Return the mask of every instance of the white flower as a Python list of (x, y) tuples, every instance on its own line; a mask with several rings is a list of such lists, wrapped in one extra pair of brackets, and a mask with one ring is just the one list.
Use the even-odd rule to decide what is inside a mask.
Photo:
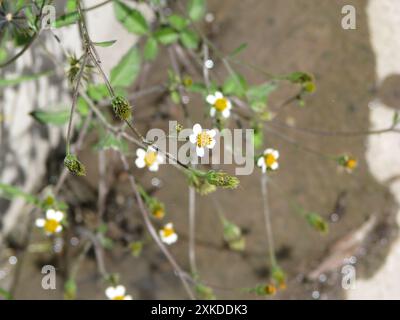
[(200, 124), (195, 124), (193, 127), (193, 132), (189, 137), (190, 142), (196, 145), (196, 152), (199, 157), (203, 157), (205, 152), (204, 147), (211, 149), (215, 146), (216, 142), (217, 141), (213, 138), (216, 136), (217, 131), (213, 129), (211, 130), (207, 130), (203, 131), (202, 126), (201, 128)]
[(279, 157), (279, 153), (277, 150), (271, 149), (269, 148), (264, 151), (263, 156), (260, 157), (257, 162), (257, 166), (262, 168), (263, 173), (264, 173), (268, 170), (273, 171), (278, 169), (279, 167), (278, 159)]
[(217, 91), (214, 95), (208, 95), (206, 99), (207, 102), (212, 106), (210, 110), (210, 116), (213, 117), (215, 116), (217, 112), (223, 114), (221, 115), (225, 118), (229, 118), (232, 106), (232, 105), (229, 99), (226, 98), (221, 92)]
[(41, 218), (36, 219), (36, 226), (40, 228), (43, 228), (48, 235), (61, 232), (62, 231), (62, 227), (61, 222), (64, 216), (64, 213), (60, 211), (56, 211), (52, 209), (48, 209), (46, 213), (46, 217), (45, 219)]
[(111, 300), (132, 300), (132, 297), (129, 295), (125, 295), (126, 291), (125, 287), (121, 285), (119, 285), (115, 287), (108, 287), (105, 291), (105, 295)]
[(176, 242), (178, 238), (178, 235), (176, 234), (172, 223), (167, 223), (159, 232), (159, 234), (162, 241), (167, 244), (170, 245)]
[(164, 157), (157, 152), (154, 148), (150, 146), (146, 151), (143, 149), (139, 148), (136, 152), (137, 158), (135, 162), (136, 166), (139, 168), (143, 168), (147, 166), (149, 170), (154, 172), (159, 170), (159, 165), (163, 163), (164, 159)]

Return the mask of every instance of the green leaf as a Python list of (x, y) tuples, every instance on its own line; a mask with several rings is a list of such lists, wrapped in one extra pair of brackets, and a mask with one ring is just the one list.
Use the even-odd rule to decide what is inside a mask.
[(233, 57), (237, 55), (241, 52), (246, 49), (248, 45), (246, 44), (248, 43), (242, 43), (241, 45), (232, 51), (229, 55), (229, 57)]
[(147, 21), (139, 11), (130, 7), (119, 1), (114, 2), (114, 9), (117, 20), (121, 22), (121, 23), (129, 32), (140, 35), (146, 35), (149, 31), (149, 27)]
[(98, 84), (96, 85), (90, 84), (88, 87), (87, 91), (88, 95), (93, 101), (98, 102), (108, 97), (108, 90), (106, 85), (104, 84)]
[(223, 86), (223, 92), (227, 95), (235, 95), (239, 97), (243, 97), (245, 94), (247, 90), (247, 83), (245, 79), (242, 75), (238, 74), (233, 74), (227, 78)]
[(77, 11), (73, 11), (75, 12), (70, 12), (63, 15), (56, 19), (55, 26), (57, 28), (61, 28), (66, 26), (71, 25), (75, 23), (79, 20), (79, 15)]
[(116, 43), (117, 40), (109, 40), (111, 41), (98, 42), (94, 42), (92, 43), (96, 46), (103, 47), (109, 47)]
[(126, 145), (125, 141), (118, 138), (113, 134), (109, 133), (102, 138), (96, 146), (95, 148), (99, 150), (107, 150), (111, 149), (120, 151), (125, 152), (128, 150), (128, 146)]
[(206, 12), (206, 1), (204, 0), (189, 0), (188, 5), (188, 14), (189, 16), (192, 20), (197, 21), (203, 18)]
[(180, 39), (183, 45), (187, 48), (191, 49), (195, 49), (198, 47), (199, 43), (199, 38), (198, 36), (194, 31), (190, 30), (183, 30), (180, 35)]
[(70, 114), (70, 110), (49, 111), (39, 110), (35, 110), (37, 111), (32, 111), (30, 114), (34, 119), (43, 124), (58, 125), (63, 125), (67, 123), (69, 119)]
[(0, 183), (0, 196), (10, 200), (17, 198), (22, 198), (27, 202), (39, 207), (41, 207), (41, 203), (40, 199), (31, 194), (25, 192), (18, 188), (8, 184)]
[(80, 97), (79, 97), (77, 101), (77, 110), (81, 116), (87, 116), (89, 112), (90, 108), (90, 107), (84, 98)]
[(400, 116), (399, 112), (396, 111), (393, 116), (393, 118), (392, 123), (393, 127), (397, 125), (400, 121)]
[(152, 61), (157, 57), (158, 53), (158, 44), (156, 40), (152, 37), (148, 38), (146, 43), (144, 47), (144, 53), (143, 51), (144, 58), (145, 60)]
[(0, 48), (0, 63), (4, 61), (5, 61), (5, 60), (7, 57), (7, 52), (4, 48)]
[(178, 40), (179, 36), (179, 35), (176, 31), (171, 28), (167, 27), (165, 27), (158, 30), (154, 33), (154, 35), (159, 42), (164, 45), (168, 45), (172, 44)]
[(170, 26), (180, 31), (184, 29), (188, 24), (188, 21), (183, 17), (179, 15), (174, 14), (168, 17), (169, 24), (172, 25)]
[(140, 65), (141, 61), (140, 54), (138, 49), (135, 45), (126, 53), (118, 64), (112, 69), (111, 74), (111, 78), (110, 80), (112, 85), (116, 87), (126, 87), (130, 86), (137, 77), (140, 71)]
[(12, 294), (8, 291), (2, 288), (0, 288), (0, 296), (4, 297), (7, 300), (11, 300), (13, 299)]
[(269, 82), (256, 86), (251, 87), (247, 90), (246, 94), (247, 98), (251, 101), (261, 101), (265, 102), (266, 100), (273, 91), (277, 89), (277, 84), (273, 82)]
[(14, 86), (22, 83), (28, 81), (36, 80), (37, 79), (44, 76), (48, 76), (54, 73), (52, 72), (54, 71), (46, 71), (36, 74), (26, 75), (22, 75), (22, 76), (10, 79), (0, 79), (0, 87)]

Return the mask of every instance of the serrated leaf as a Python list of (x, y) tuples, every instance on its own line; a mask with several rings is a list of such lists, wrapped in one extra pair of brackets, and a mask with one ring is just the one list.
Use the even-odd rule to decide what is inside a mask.
[(151, 37), (149, 38), (148, 38), (144, 47), (143, 55), (145, 60), (152, 61), (157, 57), (158, 53), (158, 44), (156, 40), (152, 37)]
[(111, 72), (111, 76), (110, 80), (112, 85), (116, 87), (126, 87), (130, 86), (137, 77), (140, 71), (140, 65), (141, 61), (140, 54), (138, 49), (135, 45), (126, 53), (118, 64), (113, 68)]
[(94, 42), (92, 43), (96, 46), (103, 47), (109, 47), (116, 43), (117, 40), (109, 40), (111, 41), (98, 42)]
[(68, 122), (70, 114), (70, 111), (66, 109), (67, 110), (52, 111), (48, 111), (40, 110), (32, 111), (30, 114), (34, 119), (43, 124), (57, 125), (58, 126), (66, 124)]
[(174, 29), (167, 27), (165, 27), (158, 30), (154, 33), (155, 38), (162, 44), (165, 45), (169, 45), (174, 43), (178, 40), (179, 36), (179, 35)]
[(117, 20), (130, 32), (136, 34), (140, 35), (144, 35), (149, 32), (149, 27), (147, 22), (141, 12), (135, 9), (131, 8), (120, 1), (116, 1), (114, 4), (114, 9)]
[(199, 43), (199, 38), (197, 34), (194, 31), (190, 30), (183, 30), (180, 34), (180, 39), (183, 45), (187, 48), (191, 49), (195, 49), (198, 47)]
[(204, 0), (189, 0), (188, 5), (188, 9), (187, 7), (189, 17), (193, 20), (196, 21), (197, 21), (203, 18), (206, 12), (206, 1)]

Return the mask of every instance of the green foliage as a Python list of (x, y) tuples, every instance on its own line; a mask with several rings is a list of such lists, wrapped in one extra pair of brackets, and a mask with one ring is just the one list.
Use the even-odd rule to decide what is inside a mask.
[(155, 60), (158, 54), (158, 45), (157, 40), (153, 37), (149, 37), (146, 42), (144, 48), (143, 55), (145, 60), (150, 61), (151, 61)]
[(216, 300), (216, 297), (212, 288), (207, 286), (203, 284), (198, 282), (195, 287), (195, 290), (197, 295), (200, 300)]
[(0, 297), (1, 295), (4, 299), (9, 300), (13, 300), (12, 294), (8, 291), (0, 287)]
[[(10, 79), (4, 79), (6, 78), (0, 79), (0, 89), (1, 87), (14, 86), (20, 84), (24, 82), (35, 80), (39, 79), (39, 78), (53, 74), (53, 71), (44, 71), (46, 72), (41, 72), (36, 74), (26, 75), (24, 75)], [(0, 60), (1, 62), (1, 58)]]
[(103, 47), (109, 47), (116, 43), (118, 41), (116, 40), (112, 40), (108, 41), (98, 42), (94, 42), (92, 43), (96, 46)]
[(128, 151), (128, 146), (126, 143), (126, 141), (119, 138), (112, 133), (107, 133), (109, 134), (105, 134), (103, 138), (99, 141), (95, 148), (98, 150), (111, 150), (109, 149), (120, 151), (124, 153)]
[(204, 16), (206, 12), (206, 0), (189, 0), (188, 3), (187, 8), (188, 14), (191, 19), (195, 21), (201, 20)]
[(111, 72), (111, 76), (110, 80), (112, 85), (116, 87), (126, 87), (130, 86), (139, 74), (141, 65), (141, 59), (139, 51), (137, 47), (133, 46), (123, 57), (119, 63), (113, 68)]
[(136, 34), (141, 35), (146, 35), (149, 31), (149, 27), (147, 21), (139, 11), (130, 7), (119, 1), (114, 1), (114, 9), (117, 20), (130, 32)]
[(69, 120), (70, 115), (70, 111), (66, 109), (62, 109), (64, 110), (50, 111), (40, 110), (32, 111), (30, 114), (35, 120), (42, 124), (54, 125), (59, 126), (66, 124)]
[(319, 214), (311, 212), (312, 213), (307, 213), (306, 216), (307, 221), (311, 227), (312, 227), (317, 231), (323, 234), (326, 234), (328, 231), (328, 225), (327, 223)]
[(12, 200), (16, 198), (23, 198), (26, 202), (38, 207), (42, 207), (42, 204), (40, 199), (33, 195), (25, 192), (18, 188), (8, 184), (0, 183), (0, 196), (10, 200)]
[(71, 279), (69, 279), (65, 282), (64, 287), (64, 299), (67, 300), (74, 300), (76, 299), (77, 287), (75, 280)]
[(187, 27), (188, 23), (187, 19), (181, 16), (176, 14), (172, 14), (172, 15), (168, 17), (168, 21), (171, 26), (172, 27), (177, 30), (181, 31)]
[(135, 242), (130, 243), (130, 248), (132, 256), (137, 257), (139, 257), (141, 255), (143, 247), (143, 242), (139, 241), (135, 241)]
[(180, 40), (182, 43), (184, 47), (191, 49), (195, 49), (198, 47), (199, 43), (199, 36), (194, 31), (186, 29), (181, 32), (179, 36)]
[(248, 87), (247, 81), (246, 80), (242, 75), (235, 73), (236, 74), (231, 74), (225, 81), (222, 89), (224, 94), (227, 95), (235, 95), (239, 97), (244, 97), (247, 91)]
[(177, 32), (173, 29), (169, 27), (162, 27), (154, 33), (155, 38), (162, 44), (165, 45), (169, 45), (175, 43), (179, 38), (179, 33)]
[(242, 232), (240, 228), (235, 224), (231, 222), (224, 218), (222, 222), (223, 222), (223, 231), (224, 239), (229, 246), (230, 249), (236, 251), (243, 251), (245, 248), (245, 240), (242, 234)]
[(276, 90), (277, 86), (277, 84), (273, 82), (268, 82), (257, 86), (253, 86), (248, 89), (246, 93), (247, 99), (249, 100), (250, 106), (254, 111), (259, 112), (265, 111), (265, 109), (267, 106), (267, 100), (269, 96), (272, 92)]

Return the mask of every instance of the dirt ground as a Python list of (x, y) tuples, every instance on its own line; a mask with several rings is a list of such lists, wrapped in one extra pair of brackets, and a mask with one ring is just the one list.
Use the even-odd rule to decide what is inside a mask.
[[(307, 98), (305, 107), (291, 106), (280, 116), (283, 121), (290, 116), (299, 127), (349, 131), (368, 129), (368, 103), (377, 96), (393, 100), (393, 90), (379, 91), (375, 87), (374, 62), (365, 13), (365, 1), (275, 0), (233, 0), (225, 1), (209, 0), (209, 9), (217, 18), (211, 36), (223, 52), (230, 52), (245, 41), (248, 45), (239, 57), (273, 73), (287, 73), (297, 70), (306, 71), (315, 75), (317, 90), (315, 94)], [(327, 281), (306, 281), (304, 276), (321, 262), (331, 244), (362, 224), (371, 214), (375, 214), (379, 221), (365, 248), (364, 255), (357, 257), (357, 277), (370, 277), (382, 263), (396, 231), (394, 227), (395, 204), (387, 189), (371, 177), (364, 161), (365, 137), (330, 137), (309, 135), (288, 129), (281, 129), (280, 133), (297, 141), (301, 144), (328, 154), (350, 153), (359, 159), (359, 168), (351, 175), (337, 171), (336, 164), (297, 148), (271, 133), (266, 134), (267, 145), (281, 151), (281, 169), (273, 177), (274, 182), (288, 195), (301, 203), (305, 208), (320, 213), (329, 220), (340, 194), (346, 193), (345, 203), (338, 222), (330, 223), (330, 233), (323, 237), (309, 227), (303, 218), (290, 209), (287, 197), (275, 189), (269, 190), (273, 229), (279, 263), (288, 275), (288, 288), (277, 295), (275, 299), (312, 299), (312, 292), (318, 291), (323, 299), (343, 298), (339, 271), (327, 274)], [(225, 216), (246, 230), (246, 251), (241, 254), (226, 250), (222, 240), (222, 229), (211, 201), (209, 197), (197, 197), (197, 262), (201, 278), (214, 287), (217, 297), (223, 299), (251, 299), (256, 297), (231, 288), (239, 289), (266, 282), (268, 278), (267, 244), (262, 215), (259, 173), (241, 178), (241, 187), (234, 191), (218, 191), (216, 195), (224, 209)], [(123, 181), (121, 185), (111, 190), (107, 204), (107, 220), (112, 221), (127, 221), (125, 227), (133, 236), (128, 239), (121, 237), (119, 223), (110, 223), (113, 237), (117, 244), (116, 249), (106, 255), (107, 269), (121, 274), (121, 280), (135, 299), (186, 299), (186, 294), (167, 262), (143, 229), (139, 214), (133, 201), (127, 183)], [(182, 239), (170, 249), (183, 267), (188, 269), (187, 248), (187, 190), (185, 178), (169, 168), (162, 167), (158, 176), (164, 186), (156, 195), (165, 202), (169, 218), (175, 225)], [(95, 213), (97, 166), (90, 166), (85, 184), (80, 180), (69, 180), (67, 198), (74, 199), (74, 209), (81, 208), (83, 217), (88, 219)], [(41, 276), (37, 269), (48, 257), (35, 255), (27, 258), (16, 298), (60, 298), (62, 294), (61, 285), (56, 294), (39, 290)], [(104, 298), (104, 284), (98, 280), (94, 258), (83, 263), (78, 280), (79, 298)], [(342, 30), (341, 25), (341, 7), (350, 2), (357, 8), (357, 30)], [(146, 239), (143, 254), (140, 258), (134, 258), (120, 245), (135, 239)], [(250, 83), (259, 83), (266, 80), (249, 68), (239, 67)], [(193, 100), (188, 111), (201, 121), (201, 101)], [(272, 107), (283, 99), (288, 92), (285, 88), (274, 94), (270, 102)], [(154, 175), (137, 171), (138, 179), (149, 185)], [(81, 156), (84, 163), (97, 162), (96, 153), (88, 152)], [(155, 66), (149, 83), (157, 83), (160, 77)], [(145, 109), (148, 101), (140, 100), (137, 104), (137, 110)], [(166, 126), (166, 119), (155, 120), (152, 125)], [(217, 71), (223, 72), (223, 65), (216, 64)]]

